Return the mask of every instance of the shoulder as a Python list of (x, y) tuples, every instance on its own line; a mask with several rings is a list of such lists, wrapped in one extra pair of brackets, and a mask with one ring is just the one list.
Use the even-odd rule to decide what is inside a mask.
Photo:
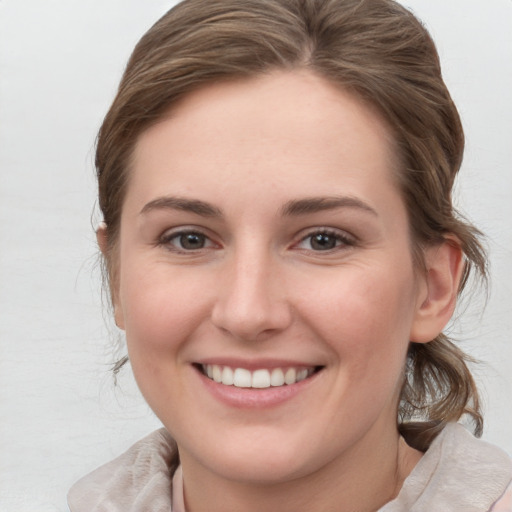
[[(504, 499), (504, 494), (511, 484), (512, 476), (512, 462), (508, 454), (496, 446), (475, 437), (466, 430), (462, 425), (453, 423), (447, 426), (440, 438), (431, 446), (438, 463), (435, 480), (439, 488), (452, 503), (465, 503), (465, 508), (456, 510), (494, 511), (498, 500)], [(507, 508), (502, 511), (512, 512)]]
[(512, 461), (506, 453), (497, 447), (474, 437), (463, 426), (454, 423), (448, 425), (434, 441), (405, 482), (397, 498), (383, 508), (380, 512), (423, 512), (433, 510), (441, 510), (445, 512), (512, 512), (507, 502), (512, 476)]
[(159, 429), (141, 440), (120, 456), (90, 473), (73, 485), (68, 494), (68, 503), (71, 512), (128, 512), (142, 510), (171, 510), (171, 485), (172, 475), (179, 463), (176, 444), (169, 434), (165, 429)]
[(491, 510), (491, 512), (512, 512), (512, 482), (508, 487), (505, 492), (502, 496), (494, 505)]

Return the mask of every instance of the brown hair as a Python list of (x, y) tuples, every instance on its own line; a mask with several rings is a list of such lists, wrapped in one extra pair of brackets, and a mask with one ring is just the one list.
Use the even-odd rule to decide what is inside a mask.
[[(186, 0), (169, 11), (140, 40), (129, 60), (116, 97), (99, 132), (96, 159), (99, 188), (99, 204), (108, 228), (107, 268), (110, 282), (115, 283), (115, 251), (124, 196), (129, 179), (131, 155), (140, 134), (164, 116), (181, 97), (208, 83), (262, 74), (274, 69), (306, 68), (360, 97), (379, 111), (393, 131), (401, 163), (398, 179), (409, 214), (415, 260), (421, 267), (423, 247), (443, 240), (448, 234), (458, 240), (467, 261), (459, 293), (463, 290), (472, 269), (486, 277), (486, 256), (478, 240), (479, 232), (458, 216), (452, 205), (451, 190), (462, 160), (464, 137), (458, 113), (442, 78), (438, 55), (433, 41), (421, 23), (407, 10), (391, 0)], [(441, 334), (429, 343), (410, 345), (399, 409), (399, 429), (416, 448), (425, 449), (448, 421), (457, 421), (466, 412), (473, 418), (476, 433), (481, 434), (483, 421), (480, 413), (477, 389), (467, 365), (468, 357), (445, 336)]]

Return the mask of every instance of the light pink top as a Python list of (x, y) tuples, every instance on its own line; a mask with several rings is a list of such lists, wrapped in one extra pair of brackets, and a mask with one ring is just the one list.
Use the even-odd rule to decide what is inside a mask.
[[(444, 429), (407, 478), (397, 498), (382, 507), (378, 512), (512, 512), (512, 461), (501, 449), (475, 438), (459, 424), (450, 424)], [(137, 443), (124, 454), (83, 478), (73, 486), (68, 495), (70, 512), (185, 512), (182, 471), (178, 464), (176, 444), (165, 429), (160, 429)]]

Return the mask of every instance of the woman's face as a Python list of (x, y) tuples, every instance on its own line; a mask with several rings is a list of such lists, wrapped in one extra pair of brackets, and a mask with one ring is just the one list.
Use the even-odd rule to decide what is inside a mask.
[(409, 340), (413, 338), (418, 309), (425, 298), (426, 285), (413, 268), (406, 210), (393, 178), (394, 157), (388, 128), (378, 115), (357, 100), (307, 71), (277, 72), (255, 79), (208, 86), (186, 97), (165, 120), (146, 131), (138, 140), (122, 215), (118, 255), (118, 283), (115, 300), (117, 324), (125, 330), (132, 368), (144, 397), (178, 443), (184, 467), (231, 479), (256, 482), (287, 481), (353, 455), (366, 453), (379, 440), (396, 433), (396, 410)]

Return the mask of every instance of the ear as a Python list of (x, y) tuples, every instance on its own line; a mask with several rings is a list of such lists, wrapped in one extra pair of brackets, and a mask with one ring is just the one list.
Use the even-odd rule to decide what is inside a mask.
[[(115, 282), (116, 278), (111, 274), (112, 270), (110, 268), (108, 278), (112, 304), (114, 309), (114, 317), (117, 327), (124, 330), (124, 320), (121, 307), (119, 303), (117, 285)], [(105, 222), (100, 222), (96, 231), (96, 237), (98, 245), (103, 256), (107, 261), (113, 256), (109, 254), (108, 243), (108, 228)]]
[(107, 256), (108, 238), (108, 231), (106, 223), (102, 221), (99, 224), (96, 231), (96, 239), (101, 252), (105, 258)]
[(447, 238), (443, 243), (428, 248), (425, 253), (425, 268), (424, 280), (421, 286), (418, 303), (410, 335), (410, 341), (418, 343), (427, 343), (440, 334), (452, 316), (456, 305), (457, 296), (464, 267), (464, 261), (461, 248), (456, 239)]

